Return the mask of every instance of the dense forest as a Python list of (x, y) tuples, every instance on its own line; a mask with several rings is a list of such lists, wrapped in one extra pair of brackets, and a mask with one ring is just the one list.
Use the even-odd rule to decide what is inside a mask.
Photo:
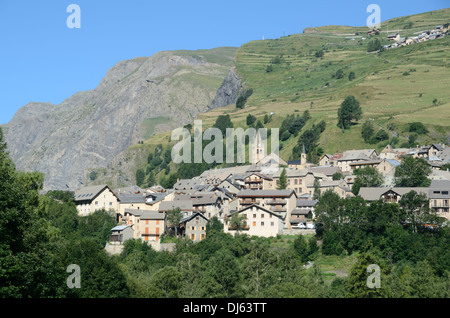
[[(317, 208), (317, 234), (311, 237), (298, 236), (288, 245), (275, 244), (278, 238), (249, 237), (245, 234), (230, 235), (223, 232), (223, 224), (214, 217), (208, 222), (206, 239), (198, 243), (178, 238), (174, 252), (156, 251), (140, 240), (128, 240), (121, 255), (109, 256), (104, 249), (112, 227), (116, 226), (114, 216), (102, 210), (85, 217), (78, 216), (71, 192), (56, 191), (40, 194), (44, 176), (39, 172), (28, 173), (17, 171), (9, 156), (0, 131), (0, 295), (4, 298), (21, 297), (46, 298), (119, 298), (137, 297), (218, 298), (247, 297), (258, 298), (312, 297), (317, 298), (334, 297), (450, 297), (450, 276), (449, 228), (442, 224), (436, 228), (421, 226), (433, 218), (423, 198), (413, 192), (401, 204), (390, 204), (379, 202), (369, 204), (360, 198), (340, 199), (332, 192), (322, 193)], [(327, 255), (354, 256), (357, 260), (346, 276), (327, 279), (315, 261)], [(367, 266), (377, 264), (381, 269), (381, 288), (367, 288)], [(66, 281), (70, 274), (67, 269), (70, 264), (79, 265), (81, 272), (81, 288), (69, 288)]]

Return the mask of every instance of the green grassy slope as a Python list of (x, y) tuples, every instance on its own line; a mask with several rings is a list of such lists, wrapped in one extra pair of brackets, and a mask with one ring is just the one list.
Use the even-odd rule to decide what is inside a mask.
[[(389, 132), (390, 138), (398, 136), (401, 143), (408, 139), (408, 123), (422, 121), (431, 132), (426, 135), (420, 135), (417, 142), (423, 144), (434, 142), (447, 142), (450, 135), (450, 99), (449, 54), (450, 36), (378, 53), (367, 53), (367, 43), (376, 38), (387, 44), (386, 34), (398, 29), (402, 36), (411, 36), (416, 33), (450, 21), (450, 8), (391, 20), (381, 23), (381, 35), (367, 37), (367, 27), (321, 27), (305, 30), (305, 34), (297, 34), (273, 40), (253, 41), (245, 44), (237, 50), (234, 64), (246, 88), (252, 88), (254, 92), (247, 101), (245, 108), (238, 110), (234, 104), (201, 114), (196, 117), (203, 121), (203, 129), (212, 126), (219, 115), (230, 114), (235, 127), (246, 127), (246, 116), (251, 113), (263, 122), (264, 115), (274, 112), (273, 119), (266, 128), (279, 127), (287, 115), (309, 110), (312, 117), (304, 127), (302, 132), (323, 119), (326, 123), (326, 130), (321, 134), (320, 145), (326, 153), (341, 152), (348, 149), (369, 148), (382, 149), (389, 141), (366, 145), (361, 136), (361, 126), (368, 118), (372, 119), (376, 128), (382, 128)], [(357, 124), (344, 132), (337, 127), (337, 111), (344, 98), (351, 94), (359, 100), (364, 115)], [(172, 146), (168, 141), (170, 133), (152, 136), (144, 144), (131, 147), (129, 151), (134, 152), (141, 148), (150, 151), (160, 143), (165, 148)], [(299, 158), (292, 158), (292, 149), (297, 143), (298, 137), (292, 137), (284, 142), (280, 154), (285, 161)], [(338, 80), (334, 74), (342, 69), (344, 76)], [(350, 81), (347, 76), (352, 71), (356, 77)], [(145, 163), (137, 161), (136, 166), (145, 167)], [(322, 51), (324, 56), (316, 57), (317, 51)], [(267, 72), (267, 65), (272, 65), (272, 72)], [(210, 58), (220, 58), (215, 53)]]
[[(275, 110), (278, 116), (282, 117), (296, 110), (302, 111), (308, 108), (315, 121), (324, 119), (328, 126), (321, 139), (321, 145), (326, 152), (334, 152), (363, 147), (374, 147), (365, 144), (360, 136), (360, 125), (355, 126), (343, 133), (336, 125), (339, 105), (347, 95), (354, 95), (360, 102), (364, 113), (360, 124), (370, 117), (375, 119), (375, 126), (386, 128), (387, 123), (394, 123), (398, 129), (394, 132), (405, 138), (404, 130), (409, 122), (418, 121), (424, 122), (432, 133), (428, 136), (420, 137), (419, 142), (440, 141), (446, 138), (449, 131), (448, 118), (450, 118), (449, 103), (450, 92), (446, 88), (450, 82), (448, 57), (450, 37), (415, 44), (379, 53), (367, 53), (367, 42), (375, 37), (386, 43), (386, 34), (363, 38), (347, 35), (365, 28), (344, 27), (331, 33), (331, 27), (315, 28), (321, 32), (294, 35), (274, 40), (254, 41), (243, 45), (236, 53), (236, 66), (247, 87), (255, 91), (246, 104), (253, 113), (262, 115)], [(394, 19), (382, 24), (382, 31), (389, 25), (389, 29), (412, 22), (413, 27), (401, 35), (410, 34), (448, 22), (450, 18), (450, 8), (422, 14)], [(340, 69), (344, 71), (344, 78), (338, 79), (332, 76)], [(348, 74), (353, 71), (356, 77), (353, 81), (348, 81)], [(321, 58), (316, 57), (315, 53), (321, 50), (325, 53)], [(267, 72), (265, 68), (272, 62), (272, 72)], [(281, 57), (281, 63), (273, 64), (276, 57)], [(437, 98), (437, 105), (432, 103)]]

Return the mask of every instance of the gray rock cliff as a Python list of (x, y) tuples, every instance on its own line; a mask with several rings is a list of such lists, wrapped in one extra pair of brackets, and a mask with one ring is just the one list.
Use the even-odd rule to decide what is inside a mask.
[(197, 114), (208, 110), (219, 88), (233, 64), (235, 48), (218, 48), (211, 50), (159, 52), (150, 57), (140, 57), (120, 62), (113, 66), (95, 89), (77, 93), (58, 105), (32, 102), (22, 107), (4, 128), (8, 149), (18, 169), (26, 171), (42, 171), (45, 175), (44, 190), (57, 189), (76, 189), (84, 184), (84, 173), (86, 169), (106, 166), (116, 155), (137, 142), (148, 138), (155, 133), (172, 129), (191, 122)]

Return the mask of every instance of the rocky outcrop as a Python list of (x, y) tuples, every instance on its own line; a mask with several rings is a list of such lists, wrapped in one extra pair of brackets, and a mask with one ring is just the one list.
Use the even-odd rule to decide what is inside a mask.
[[(156, 132), (166, 131), (191, 122), (197, 114), (208, 110), (221, 84), (232, 64), (225, 65), (219, 64), (213, 59), (204, 58), (196, 51), (160, 52), (150, 57), (141, 57), (120, 62), (109, 70), (106, 75), (95, 89), (78, 93), (67, 99), (59, 105), (32, 102), (22, 107), (4, 129), (9, 151), (18, 169), (26, 171), (42, 171), (45, 175), (44, 190), (57, 189), (68, 189), (73, 190), (83, 184), (85, 170), (90, 168), (105, 167), (115, 156), (140, 140), (144, 140)], [(235, 51), (215, 49), (212, 54), (228, 54)]]
[(211, 104), (210, 109), (227, 106), (228, 105), (235, 104), (239, 96), (239, 94), (242, 88), (242, 82), (239, 77), (235, 69), (233, 67), (228, 73), (222, 84), (218, 90)]

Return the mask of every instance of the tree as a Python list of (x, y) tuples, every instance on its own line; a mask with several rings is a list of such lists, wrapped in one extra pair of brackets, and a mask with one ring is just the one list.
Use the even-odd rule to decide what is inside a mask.
[(288, 130), (290, 134), (294, 134), (299, 132), (303, 127), (305, 124), (305, 119), (302, 117), (296, 117), (290, 121)]
[(96, 180), (98, 175), (96, 171), (91, 171), (89, 175), (91, 181), (95, 181)]
[(293, 246), (295, 251), (300, 258), (302, 263), (306, 263), (309, 259), (310, 254), (309, 253), (309, 249), (308, 244), (306, 240), (303, 235), (298, 235), (296, 239), (294, 241)]
[(336, 71), (335, 76), (336, 79), (340, 79), (344, 77), (344, 73), (342, 69), (340, 69)]
[(228, 128), (232, 128), (234, 127), (229, 114), (225, 115), (219, 115), (213, 127), (217, 128), (221, 131), (223, 136), (227, 135), (226, 134), (226, 129)]
[(418, 122), (412, 122), (414, 123), (410, 123), (409, 128), (409, 132), (413, 132), (419, 135), (424, 134), (425, 134), (429, 133), (428, 129), (422, 124), (424, 123)]
[(320, 198), (321, 192), (320, 187), (320, 183), (317, 177), (316, 179), (315, 177), (314, 182), (314, 190), (313, 199), (316, 200)]
[(388, 134), (385, 130), (382, 129), (378, 131), (374, 138), (379, 142), (380, 141), (388, 140), (389, 139), (389, 135)]
[(168, 226), (173, 227), (175, 231), (175, 237), (179, 236), (178, 235), (178, 232), (177, 232), (179, 224), (182, 218), (182, 213), (179, 207), (174, 209), (168, 210), (167, 213), (166, 218), (167, 216), (167, 222)]
[(353, 172), (356, 177), (355, 181), (352, 187), (352, 194), (358, 195), (360, 187), (378, 187), (382, 185), (384, 181), (384, 177), (376, 168), (370, 167), (364, 167), (366, 168), (357, 169)]
[[(349, 293), (348, 293), (347, 297), (360, 298), (375, 298), (386, 297), (387, 289), (382, 287), (384, 283), (388, 280), (386, 277), (387, 273), (386, 266), (383, 260), (371, 253), (372, 252), (367, 252), (358, 256), (358, 262), (352, 267), (348, 280)], [(379, 277), (380, 284), (379, 288), (375, 286), (372, 287), (368, 287), (370, 271), (368, 274), (368, 269), (371, 264), (377, 265), (380, 270)]]
[(305, 110), (303, 113), (303, 116), (302, 116), (305, 122), (309, 120), (311, 117), (309, 110)]
[(286, 170), (284, 167), (280, 175), (280, 177), (277, 183), (277, 189), (286, 189), (287, 185), (287, 175)]
[(374, 132), (374, 128), (372, 122), (368, 120), (362, 125), (362, 129), (361, 134), (363, 138), (366, 143), (371, 143)]
[(138, 169), (136, 172), (136, 183), (139, 187), (140, 186), (142, 185), (145, 178), (145, 173), (142, 169)]
[(206, 225), (206, 235), (208, 236), (213, 232), (223, 232), (224, 225), (223, 224), (217, 217), (218, 216), (213, 216), (213, 217), (209, 219)]
[(406, 156), (403, 160), (400, 165), (396, 167), (394, 175), (395, 179), (395, 185), (399, 187), (426, 187), (430, 185), (431, 181), (428, 177), (432, 170), (432, 169), (428, 164), (423, 158), (414, 158), (411, 156)]
[(340, 180), (344, 178), (344, 175), (340, 172), (339, 171), (335, 173), (332, 176), (332, 180), (337, 181), (335, 180)]
[(382, 47), (381, 43), (379, 39), (374, 39), (370, 41), (369, 40), (367, 48), (367, 52), (371, 52), (380, 50)]
[(348, 80), (351, 81), (355, 79), (355, 73), (352, 71), (351, 71), (348, 76)]
[(400, 208), (403, 213), (403, 223), (407, 224), (413, 232), (417, 232), (419, 226), (428, 223), (435, 223), (435, 217), (430, 213), (429, 202), (425, 194), (419, 194), (415, 191), (411, 191), (403, 195), (399, 203)]
[[(315, 213), (318, 219), (317, 224), (325, 230), (331, 230), (332, 224), (336, 218), (334, 216), (339, 209), (340, 205), (340, 198), (338, 194), (333, 190), (329, 189), (322, 194), (315, 208)], [(319, 228), (318, 235), (321, 229)]]
[(229, 225), (230, 229), (236, 231), (236, 234), (245, 229), (247, 225), (246, 221), (246, 217), (243, 215), (238, 214), (240, 213), (233, 213), (230, 219)]
[(256, 117), (250, 114), (249, 113), (246, 119), (246, 122), (248, 126), (249, 126), (256, 122)]
[(349, 129), (352, 120), (358, 120), (361, 118), (362, 112), (359, 102), (354, 96), (347, 96), (343, 102), (342, 102), (340, 107), (338, 111), (338, 127), (342, 129)]

